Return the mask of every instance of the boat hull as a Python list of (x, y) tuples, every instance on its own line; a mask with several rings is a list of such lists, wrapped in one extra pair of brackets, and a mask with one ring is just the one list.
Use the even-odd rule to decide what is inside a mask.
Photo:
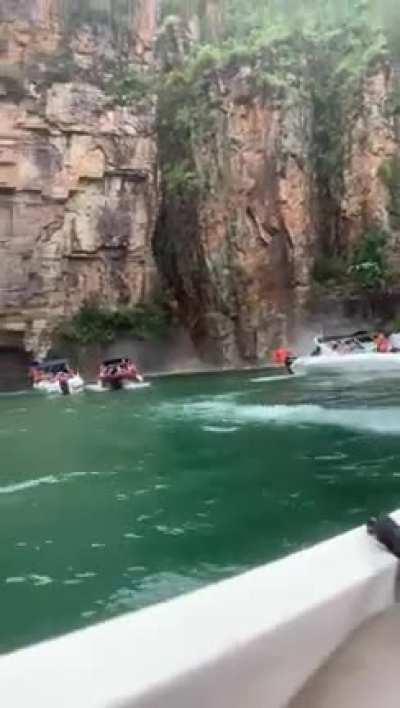
[(294, 373), (317, 373), (332, 372), (336, 373), (359, 372), (400, 372), (400, 353), (388, 353), (382, 354), (376, 353), (357, 353), (338, 355), (327, 355), (300, 357), (295, 360), (292, 366)]
[[(34, 390), (41, 393), (53, 395), (56, 394), (60, 395), (63, 393), (58, 381), (41, 381), (33, 385)], [(75, 394), (80, 392), (84, 390), (84, 383), (83, 379), (79, 376), (74, 376), (68, 380), (68, 386), (70, 394)]]

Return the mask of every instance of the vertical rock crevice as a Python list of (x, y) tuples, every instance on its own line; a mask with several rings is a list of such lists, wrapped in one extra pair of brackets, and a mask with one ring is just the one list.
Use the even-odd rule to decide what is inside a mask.
[[(273, 58), (266, 53), (256, 64), (245, 62), (220, 68), (208, 67), (199, 74), (185, 78), (181, 70), (169, 71), (159, 102), (159, 138), (161, 167), (163, 175), (163, 201), (155, 238), (155, 253), (158, 267), (178, 303), (182, 317), (202, 354), (215, 363), (254, 363), (264, 359), (272, 347), (287, 339), (294, 318), (300, 315), (306, 305), (315, 232), (312, 213), (313, 173), (311, 161), (312, 111), (308, 95), (302, 95), (298, 88), (300, 76), (295, 77), (293, 86), (268, 83), (258, 85), (259, 75)], [(177, 22), (175, 34), (182, 38), (183, 27)], [(171, 47), (171, 26), (169, 22), (167, 44)], [(161, 55), (165, 57), (160, 36)]]

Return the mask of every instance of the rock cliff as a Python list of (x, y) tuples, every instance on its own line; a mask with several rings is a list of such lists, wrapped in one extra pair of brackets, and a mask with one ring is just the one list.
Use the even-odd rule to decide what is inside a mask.
[[(271, 348), (294, 337), (315, 297), (315, 270), (319, 258), (339, 259), (346, 268), (368, 229), (379, 229), (390, 235), (386, 247), (394, 284), (400, 269), (400, 97), (398, 67), (385, 49), (385, 43), (356, 17), (354, 25), (320, 35), (278, 30), (277, 39), (226, 41), (226, 3), (204, 0), (194, 3), (141, 0), (2, 0), (0, 11), (0, 346), (18, 344), (38, 354), (48, 351), (55, 326), (92, 300), (114, 309), (151, 300), (160, 287), (165, 288), (180, 321), (186, 326), (203, 359), (222, 364), (254, 363), (264, 360)], [(159, 11), (168, 6), (185, 8), (179, 18)]]
[[(353, 38), (349, 35), (341, 52), (319, 41), (302, 39), (296, 46), (296, 37), (236, 54), (214, 54), (207, 48), (192, 66), (183, 60), (190, 47), (190, 30), (179, 21), (170, 19), (159, 37), (160, 56), (169, 77), (160, 98), (160, 157), (163, 175), (163, 202), (155, 238), (155, 252), (159, 269), (178, 300), (181, 316), (203, 355), (214, 361), (234, 364), (264, 360), (271, 348), (295, 338), (316, 298), (314, 272), (318, 258), (339, 259), (345, 275), (355, 251), (369, 230), (377, 229), (391, 234), (386, 247), (395, 281), (400, 265), (399, 224), (394, 224), (399, 202), (399, 139), (394, 68), (378, 43), (375, 53), (351, 57)], [(346, 71), (340, 63), (345, 55), (351, 58), (356, 67)]]
[[(180, 89), (176, 91), (176, 113), (173, 106), (175, 85), (168, 85), (160, 106), (161, 119), (166, 115), (166, 125), (160, 128), (160, 153), (165, 176), (163, 205), (156, 233), (155, 250), (158, 264), (175, 294), (183, 318), (203, 356), (215, 362), (235, 364), (262, 360), (272, 347), (287, 337), (295, 316), (302, 312), (309, 287), (313, 248), (316, 235), (313, 213), (313, 171), (311, 162), (312, 134), (311, 102), (294, 85), (288, 90), (266, 85), (262, 90), (253, 84), (254, 74), (246, 65), (218, 76), (208, 72), (197, 96), (191, 97), (192, 115), (182, 115)], [(189, 125), (192, 139), (189, 144), (183, 136), (185, 119)]]
[(157, 164), (154, 98), (148, 95), (127, 105), (112, 93), (112, 80), (127, 66), (142, 75), (151, 61), (156, 19), (156, 0), (141, 0), (132, 7), (131, 2), (120, 3), (116, 15), (114, 3), (103, 0), (64, 3), (60, 0), (2, 0), (0, 11), (0, 344), (24, 341), (24, 346), (37, 354), (47, 352), (55, 324), (78, 310), (83, 302), (95, 298), (111, 306), (136, 303), (152, 296), (157, 280), (151, 245), (158, 203)]

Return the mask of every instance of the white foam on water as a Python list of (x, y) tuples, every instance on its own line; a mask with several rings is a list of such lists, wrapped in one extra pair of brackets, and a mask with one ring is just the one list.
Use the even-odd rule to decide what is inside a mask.
[(212, 400), (199, 402), (193, 402), (180, 405), (163, 406), (163, 412), (172, 416), (176, 419), (198, 419), (205, 422), (216, 421), (221, 424), (240, 425), (251, 423), (271, 425), (290, 426), (310, 425), (339, 427), (362, 431), (371, 431), (377, 433), (393, 435), (400, 433), (400, 407), (372, 408), (329, 408), (312, 404), (282, 405), (243, 405)]
[(208, 426), (206, 425), (202, 427), (205, 432), (222, 433), (232, 433), (237, 431), (239, 427), (235, 426), (228, 427)]
[[(148, 382), (137, 383), (131, 382), (133, 383), (126, 383), (121, 390), (130, 391), (138, 390), (150, 387), (152, 383)], [(110, 388), (104, 387), (100, 384), (85, 384), (85, 390), (89, 392), (96, 393), (110, 393)]]
[(40, 478), (31, 480), (27, 480), (23, 482), (0, 486), (0, 494), (8, 494), (25, 490), (39, 486), (43, 484), (56, 484), (59, 480), (55, 476), (52, 475)]
[(23, 396), (28, 395), (33, 393), (33, 390), (29, 389), (30, 390), (5, 391), (1, 392), (0, 393), (0, 398), (5, 398)]
[[(60, 476), (51, 475), (23, 481), (24, 482), (12, 483), (0, 487), (0, 494), (10, 494), (24, 491), (43, 485), (53, 485), (72, 481), (76, 478), (91, 476), (98, 476), (104, 474), (97, 471), (78, 471), (58, 475)], [(112, 472), (110, 473), (103, 473), (108, 475), (115, 474)]]
[(50, 584), (54, 582), (52, 578), (50, 576), (44, 575), (34, 574), (30, 574), (28, 577), (33, 583), (36, 587), (39, 587), (44, 586)]
[(258, 383), (262, 382), (265, 383), (270, 383), (278, 381), (289, 380), (293, 380), (304, 377), (304, 374), (287, 374), (283, 375), (273, 375), (254, 378), (250, 379), (251, 382)]

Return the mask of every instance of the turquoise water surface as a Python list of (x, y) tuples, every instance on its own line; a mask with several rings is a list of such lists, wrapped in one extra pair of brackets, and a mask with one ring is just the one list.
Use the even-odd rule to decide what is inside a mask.
[(0, 396), (0, 443), (1, 457), (0, 494), (0, 605), (2, 609), (0, 648), (3, 652), (147, 605), (243, 571), (364, 522), (370, 514), (400, 507), (400, 379), (312, 379), (296, 377), (253, 382), (254, 374), (195, 376), (154, 380), (151, 388), (130, 392), (79, 395), (75, 397), (44, 398), (31, 393)]

